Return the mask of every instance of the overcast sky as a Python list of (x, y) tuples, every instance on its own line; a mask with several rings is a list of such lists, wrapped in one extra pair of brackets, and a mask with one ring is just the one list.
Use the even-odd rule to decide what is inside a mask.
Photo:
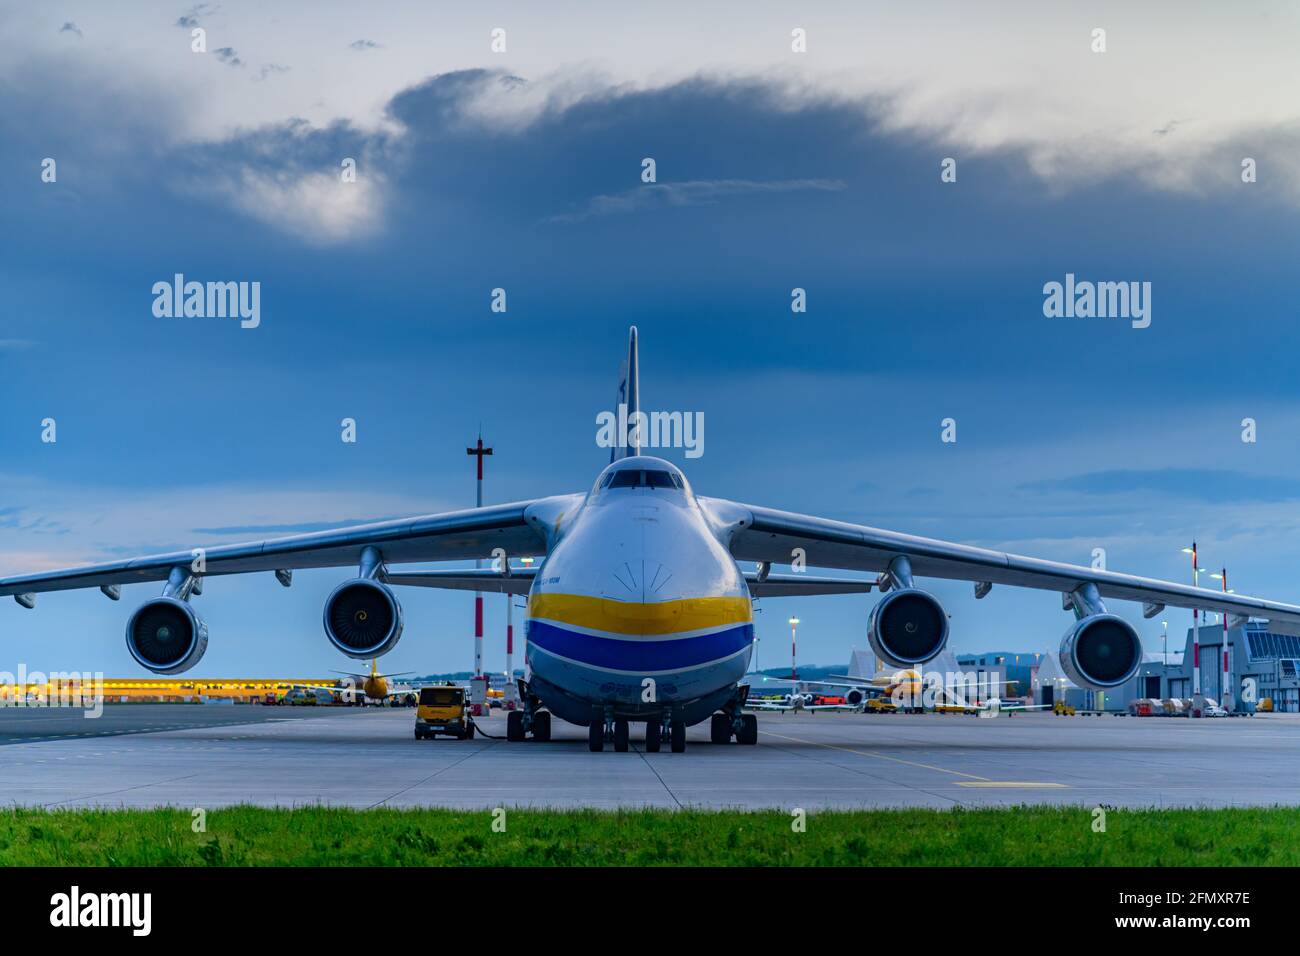
[[(1293, 4), (999, 4), (996, 16), (967, 4), (732, 4), (422, 3), (0, 4), (0, 574), (462, 507), (474, 501), (470, 445), (480, 425), (491, 446), (486, 499), (497, 502), (586, 489), (608, 455), (595, 445), (595, 414), (611, 404), (629, 324), (641, 327), (644, 406), (705, 413), (705, 456), (671, 455), (703, 493), (1084, 564), (1102, 547), (1110, 569), (1185, 580), (1188, 541), (1241, 592), (1300, 601), (1300, 425), (1294, 283), (1300, 207), (1300, 15)], [(300, 572), (287, 592), (269, 575), (211, 580), (196, 603), (213, 632), (199, 675), (313, 673), (345, 664), (321, 634), (320, 607), (342, 571)], [(113, 605), (96, 592), (42, 595), (36, 612), (0, 604), (1, 666), (136, 673), (121, 636), (130, 608), (159, 589), (133, 586)], [(934, 585), (952, 615), (954, 651), (1054, 649), (1067, 623), (1056, 595), (1000, 589), (976, 604), (966, 584)], [(761, 665), (785, 658), (786, 618), (797, 612), (806, 663), (842, 663), (863, 637), (870, 597), (760, 601)], [(386, 666), (432, 672), (471, 666), (471, 598), (404, 590), (408, 631)], [(261, 324), (154, 317), (151, 287), (173, 277), (261, 282)], [(1152, 283), (1151, 327), (1116, 319), (1045, 318), (1042, 288), (1072, 272), (1082, 279)], [(502, 667), (504, 597), (489, 597), (489, 667)], [(1160, 623), (1116, 603), (1157, 649)], [(358, 442), (339, 441), (341, 418), (357, 419)], [(792, 288), (807, 289), (808, 313), (790, 312)], [(508, 313), (488, 309), (495, 287), (507, 289)], [(658, 183), (641, 183), (643, 158), (655, 158)], [(357, 161), (357, 182), (339, 182), (344, 158)], [(57, 420), (57, 443), (42, 443), (42, 419)], [(940, 182), (943, 159), (957, 160), (957, 182)], [(946, 417), (957, 420), (957, 443), (939, 440)], [(190, 52), (195, 28), (206, 30), (207, 53)], [(1258, 442), (1241, 442), (1246, 417), (1257, 420)], [(43, 159), (57, 161), (57, 182), (41, 181)], [(807, 53), (791, 51), (794, 29), (806, 30)], [(506, 52), (491, 51), (493, 29), (505, 29)], [(1242, 183), (1244, 158), (1254, 159), (1257, 182)]]

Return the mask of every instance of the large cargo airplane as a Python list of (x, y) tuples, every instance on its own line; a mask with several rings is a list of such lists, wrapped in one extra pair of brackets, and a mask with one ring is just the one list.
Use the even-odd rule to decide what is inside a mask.
[[(126, 640), (130, 656), (151, 672), (170, 675), (191, 669), (205, 653), (209, 631), (190, 603), (208, 576), (270, 571), (288, 588), (294, 569), (349, 567), (357, 570), (330, 593), (323, 610), (324, 632), (336, 649), (357, 660), (379, 657), (398, 644), (404, 620), (394, 587), (419, 586), (528, 595), (527, 658), (531, 676), (521, 688), (524, 707), (510, 718), (509, 739), (549, 739), (551, 715), (588, 728), (590, 749), (628, 750), (629, 723), (644, 723), (646, 750), (657, 751), (666, 735), (674, 752), (685, 750), (685, 727), (710, 719), (713, 741), (757, 743), (757, 718), (742, 711), (753, 638), (752, 599), (763, 597), (882, 592), (868, 620), (868, 639), (876, 657), (899, 669), (921, 665), (942, 653), (949, 636), (948, 614), (915, 580), (927, 577), (971, 581), (978, 600), (1000, 585), (1056, 591), (1074, 616), (1059, 647), (1061, 667), (1078, 686), (1102, 690), (1122, 684), (1135, 673), (1143, 656), (1139, 636), (1129, 623), (1106, 610), (1103, 598), (1143, 602), (1147, 618), (1169, 605), (1300, 624), (1299, 606), (1006, 553), (695, 494), (681, 469), (663, 459), (642, 455), (637, 334), (633, 327), (620, 395), (628, 424), (605, 467), (585, 492), (0, 579), (0, 592), (33, 609), (39, 592), (96, 587), (116, 601), (124, 584), (163, 582), (162, 595), (145, 602), (127, 619)], [(875, 573), (876, 578), (858, 580), (772, 572), (773, 565), (788, 565)], [(472, 570), (400, 570), (401, 564), (497, 558), (497, 567)], [(536, 569), (513, 568), (510, 558), (541, 557)], [(756, 571), (742, 571), (738, 562), (756, 562)]]

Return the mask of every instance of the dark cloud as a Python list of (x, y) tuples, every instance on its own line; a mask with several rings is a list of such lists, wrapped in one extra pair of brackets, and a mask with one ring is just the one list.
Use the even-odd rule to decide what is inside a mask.
[(349, 44), (351, 49), (359, 51), (365, 51), (380, 48), (380, 44), (374, 41), (367, 39), (358, 39)]
[(289, 72), (291, 68), (282, 65), (271, 63), (261, 67), (258, 74), (253, 80), (262, 81), (273, 75)]
[(223, 47), (214, 50), (213, 52), (216, 57), (224, 63), (233, 67), (238, 67), (243, 65), (243, 61), (238, 57), (236, 50), (231, 47)]
[(217, 11), (217, 6), (209, 3), (199, 3), (188, 12), (179, 17), (174, 25), (179, 28), (190, 29), (200, 25), (200, 18), (208, 16)]
[[(936, 435), (939, 420), (961, 409), (962, 448), (1016, 443), (1083, 415), (1085, 429), (1127, 421), (1135, 405), (1154, 413), (1177, 400), (1186, 373), (1213, 354), (1242, 354), (1265, 334), (1279, 355), (1300, 348), (1300, 327), (1282, 318), (1293, 295), (1285, 268), (1298, 251), (1292, 217), (1266, 183), (1230, 203), (1194, 202), (1123, 181), (1067, 195), (1047, 189), (1016, 153), (962, 158), (956, 185), (938, 180), (943, 150), (928, 139), (880, 129), (863, 103), (808, 100), (795, 109), (762, 84), (699, 79), (658, 90), (613, 90), (553, 103), (518, 75), (480, 70), (438, 75), (393, 97), (380, 130), (296, 120), (243, 131), (224, 140), (168, 147), (157, 126), (185, 127), (172, 102), (147, 90), (115, 112), (89, 90), (72, 107), (18, 99), (0, 113), (0, 158), (18, 169), (32, 154), (61, 156), (57, 188), (0, 183), (8, 223), (0, 248), (14, 275), (39, 274), (51, 249), (81, 281), (59, 291), (55, 320), (69, 337), (89, 336), (111, 356), (157, 355), (152, 381), (103, 382), (104, 411), (146, 402), (157, 387), (185, 388), (194, 358), (190, 334), (159, 338), (157, 324), (136, 322), (142, 289), (178, 270), (200, 277), (263, 279), (265, 325), (255, 354), (271, 368), (289, 366), (326, 391), (354, 378), (350, 363), (382, 367), (396, 356), (441, 367), (449, 348), (527, 353), (540, 363), (603, 362), (616, 327), (636, 322), (676, 377), (735, 364), (749, 375), (772, 368), (895, 379), (840, 401), (859, 413), (851, 441), (869, 443), (881, 456)], [(287, 216), (294, 210), (294, 185), (314, 178), (334, 187), (343, 158), (356, 158), (360, 184), (372, 184), (382, 227), (322, 270), (319, 250), (230, 201), (247, 177), (285, 185)], [(1154, 279), (1156, 306), (1151, 330), (1043, 318), (1041, 285), (1070, 271), (1083, 276)], [(32, 396), (99, 383), (104, 356), (76, 351), (64, 367), (25, 361), (12, 388), (26, 420), (46, 414)], [(1196, 385), (1200, 400), (1294, 390), (1286, 363), (1260, 363), (1246, 375), (1204, 375)], [(212, 334), (199, 365), (233, 402), (246, 400), (229, 376), (247, 361), (249, 341)], [(519, 324), (476, 327), (471, 344), (463, 323), (484, 309), (484, 291), (505, 284)], [(179, 405), (156, 411), (172, 441), (206, 448), (213, 435), (193, 434)], [(1082, 473), (1119, 464), (1082, 460), (1051, 463), (1008, 479), (1007, 487), (1063, 469)], [(586, 215), (593, 198), (630, 195), (636, 215)], [(297, 401), (296, 382), (268, 373), (268, 400)], [(767, 422), (776, 441), (795, 445), (807, 421)], [(654, 156), (661, 188), (640, 192), (641, 159)], [(75, 185), (87, 200), (52, 215), (53, 196)], [(14, 313), (46, 314), (48, 293), (14, 302)], [(808, 289), (809, 312), (795, 317), (788, 307), (793, 286)], [(16, 324), (5, 336), (47, 341), (48, 329)], [(103, 308), (115, 316), (82, 329), (74, 317)], [(700, 392), (681, 407), (707, 408), (713, 393)], [(1086, 354), (1087, 384), (1068, 372)], [(356, 334), (360, 315), (377, 324), (374, 334)], [(574, 219), (563, 226), (545, 221), (566, 210)]]
[(71, 33), (79, 37), (83, 36), (82, 30), (72, 21), (65, 21), (58, 32), (63, 33)]
[(671, 183), (648, 183), (614, 195), (601, 195), (592, 197), (581, 211), (548, 217), (547, 222), (566, 223), (580, 222), (589, 218), (632, 213), (655, 208), (691, 206), (716, 203), (725, 198), (802, 191), (837, 191), (846, 188), (841, 180), (814, 179), (765, 181), (725, 179)]

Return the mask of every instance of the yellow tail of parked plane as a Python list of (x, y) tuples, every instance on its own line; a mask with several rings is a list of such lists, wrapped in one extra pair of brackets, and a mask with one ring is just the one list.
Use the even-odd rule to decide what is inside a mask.
[(389, 684), (388, 680), (395, 677), (404, 676), (414, 673), (410, 671), (383, 674), (378, 671), (377, 658), (372, 658), (369, 675), (335, 670), (331, 672), (345, 675), (358, 685), (368, 699), (375, 700), (383, 700), (392, 694), (413, 692), (414, 688), (402, 687)]

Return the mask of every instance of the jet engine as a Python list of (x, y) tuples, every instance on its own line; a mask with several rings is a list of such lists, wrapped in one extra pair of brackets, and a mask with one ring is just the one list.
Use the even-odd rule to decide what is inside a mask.
[(1065, 674), (1078, 686), (1094, 690), (1106, 690), (1125, 684), (1137, 671), (1142, 661), (1142, 646), (1136, 630), (1122, 618), (1110, 613), (1097, 613), (1082, 618), (1072, 625), (1064, 635), (1059, 652), (1059, 661)]
[(140, 665), (158, 674), (177, 674), (188, 670), (200, 661), (206, 650), (208, 639), (207, 627), (188, 602), (165, 596), (148, 601), (135, 611), (126, 625), (126, 640), (129, 652)]
[(914, 588), (904, 588), (891, 591), (877, 603), (870, 616), (868, 634), (869, 643), (876, 656), (896, 668), (905, 668), (928, 662), (938, 656), (945, 647), (949, 632), (947, 615), (937, 600), (927, 592)]
[(402, 633), (404, 621), (400, 605), (391, 589), (378, 581), (368, 578), (356, 578), (342, 583), (331, 593), (325, 605), (323, 617), (324, 629), (331, 643), (344, 654), (355, 659), (369, 659), (383, 655), (395, 647)]

